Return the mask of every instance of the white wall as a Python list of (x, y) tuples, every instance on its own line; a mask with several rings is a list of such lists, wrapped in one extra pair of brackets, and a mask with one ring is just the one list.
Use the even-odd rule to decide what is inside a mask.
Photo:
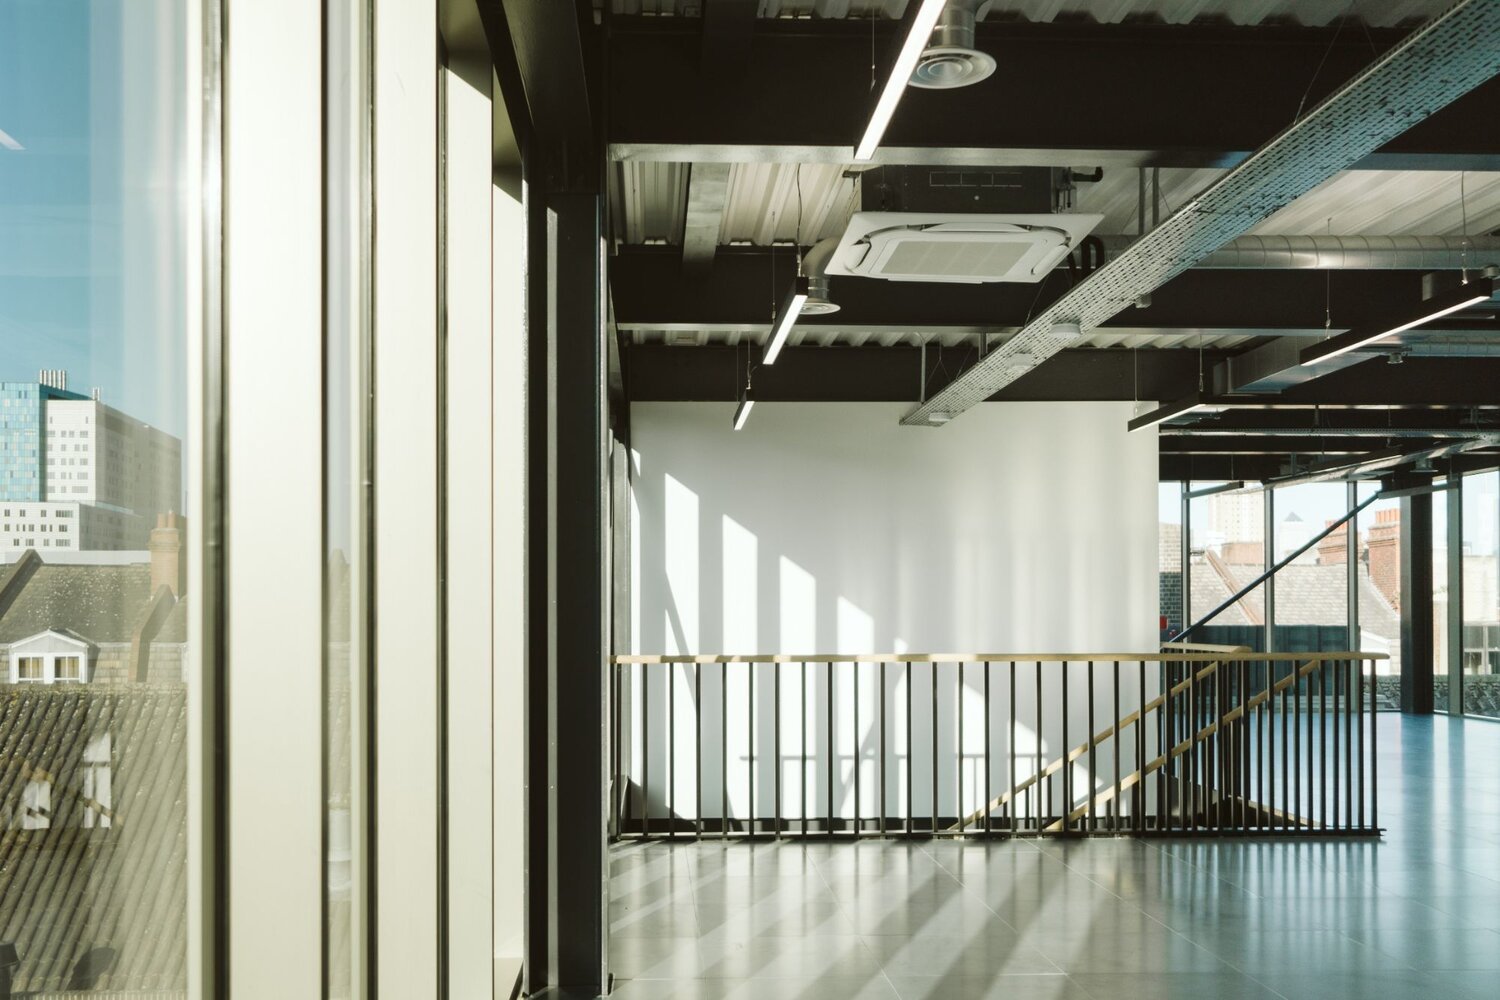
[[(1126, 433), (1130, 403), (987, 403), (941, 429), (902, 428), (903, 404), (757, 404), (745, 430), (731, 430), (732, 404), (660, 403), (631, 407), (634, 470), (632, 597), (634, 651), (647, 653), (1150, 652), (1157, 644), (1157, 456), (1154, 432)], [(653, 810), (666, 806), (664, 731), (669, 697), (677, 720), (676, 813), (694, 812), (693, 667), (682, 667), (672, 695), (661, 667), (651, 687)], [(748, 808), (746, 670), (730, 671), (727, 771), (731, 814)], [(845, 666), (835, 677), (835, 808), (851, 815), (854, 736), (852, 673)], [(878, 690), (872, 665), (860, 679), (861, 811), (867, 814), (878, 793)], [(915, 811), (930, 812), (931, 667), (914, 669)], [(982, 792), (983, 680), (977, 665), (966, 672), (965, 808), (973, 808)], [(704, 669), (704, 815), (719, 814), (719, 667)], [(783, 816), (797, 813), (799, 729), (796, 674), (783, 670)], [(809, 678), (809, 756), (822, 760), (827, 736), (825, 667), (813, 666)], [(893, 667), (887, 675), (888, 743), (904, 760), (906, 684)], [(756, 760), (769, 762), (776, 734), (769, 725), (772, 667), (757, 672)], [(955, 741), (956, 668), (950, 665), (937, 678), (939, 741), (945, 748)], [(992, 738), (1008, 740), (1008, 675), (993, 673)], [(940, 810), (951, 813), (957, 761), (940, 746)], [(827, 811), (825, 771), (809, 768), (809, 810)], [(1017, 712), (1034, 714), (1034, 669), (1018, 677)], [(775, 789), (770, 766), (756, 769), (757, 816)], [(1088, 711), (1074, 688), (1069, 743), (1079, 743)], [(1061, 667), (1045, 669), (1043, 703), (1059, 705)], [(1112, 706), (1104, 668), (1098, 668), (1097, 720), (1101, 726)], [(642, 776), (641, 733), (626, 740), (637, 784)], [(1043, 725), (1044, 752), (1061, 745), (1061, 718)], [(1018, 726), (1017, 751), (1035, 751), (1034, 722)], [(887, 774), (888, 794), (904, 797), (904, 777)], [(1121, 691), (1122, 712), (1137, 701), (1133, 679)], [(1070, 684), (1085, 684), (1087, 666), (1072, 666)], [(630, 683), (627, 694), (639, 705), (640, 685)]]

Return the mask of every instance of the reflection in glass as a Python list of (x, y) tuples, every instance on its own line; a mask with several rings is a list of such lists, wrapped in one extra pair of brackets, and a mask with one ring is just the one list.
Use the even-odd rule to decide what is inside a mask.
[(203, 102), (194, 14), (186, 4), (85, 0), (69, 3), (31, 1), (0, 4), (0, 502), (0, 859), (0, 993), (177, 996), (186, 989), (186, 664), (188, 620), (186, 489), (183, 461), (188, 430), (186, 346), (201, 313), (194, 277), (199, 250), (197, 117)]

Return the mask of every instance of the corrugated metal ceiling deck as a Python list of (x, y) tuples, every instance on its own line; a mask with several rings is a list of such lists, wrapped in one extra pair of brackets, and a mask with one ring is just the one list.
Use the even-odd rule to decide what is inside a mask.
[[(1084, 18), (1107, 24), (1136, 19), (1158, 20), (1170, 24), (1216, 19), (1239, 25), (1254, 25), (1272, 21), (1321, 27), (1349, 13), (1372, 27), (1391, 27), (1428, 18), (1450, 6), (1450, 0), (994, 0), (986, 17), (1048, 22), (1057, 19)], [(759, 16), (836, 18), (877, 16), (889, 18), (902, 16), (908, 3), (904, 0), (761, 0)], [(703, 0), (610, 0), (610, 9), (619, 14), (699, 17)], [(596, 9), (603, 6), (603, 0), (595, 0)]]

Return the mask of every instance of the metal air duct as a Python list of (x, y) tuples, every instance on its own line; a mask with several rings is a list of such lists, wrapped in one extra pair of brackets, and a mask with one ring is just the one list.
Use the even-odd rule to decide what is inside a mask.
[(997, 65), (994, 57), (975, 48), (975, 24), (990, 5), (990, 0), (950, 0), (940, 16), (927, 48), (923, 51), (909, 82), (911, 86), (927, 89), (953, 89), (978, 83), (993, 74)]
[[(1486, 265), (1500, 263), (1500, 238), (1488, 236), (1468, 237), (1411, 235), (1379, 236), (1247, 235), (1236, 238), (1193, 264), (1194, 269), (1236, 269), (1419, 270), (1423, 271), (1468, 269), (1481, 273)], [(1127, 236), (1101, 236), (1107, 261), (1126, 251), (1137, 237)]]
[(830, 237), (819, 242), (808, 251), (803, 260), (802, 269), (808, 280), (809, 292), (807, 299), (800, 311), (801, 315), (825, 315), (838, 312), (841, 307), (830, 299), (827, 267), (840, 241), (838, 237)]

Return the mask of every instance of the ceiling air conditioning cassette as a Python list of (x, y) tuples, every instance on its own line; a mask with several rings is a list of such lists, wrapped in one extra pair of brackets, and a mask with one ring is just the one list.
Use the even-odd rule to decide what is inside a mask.
[(828, 273), (897, 281), (970, 283), (1039, 281), (1085, 238), (1104, 217), (1096, 214), (1003, 215), (858, 212), (853, 215), (828, 268)]

